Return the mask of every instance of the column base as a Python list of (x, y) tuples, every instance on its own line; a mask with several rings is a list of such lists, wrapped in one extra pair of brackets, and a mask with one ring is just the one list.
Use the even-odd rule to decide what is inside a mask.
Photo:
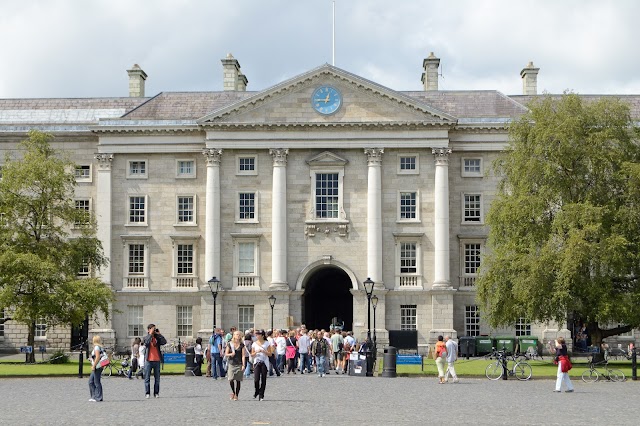
[(286, 291), (290, 290), (290, 288), (287, 282), (272, 282), (269, 286), (269, 290), (276, 291)]
[(433, 289), (452, 289), (452, 287), (450, 281), (435, 281), (432, 286)]

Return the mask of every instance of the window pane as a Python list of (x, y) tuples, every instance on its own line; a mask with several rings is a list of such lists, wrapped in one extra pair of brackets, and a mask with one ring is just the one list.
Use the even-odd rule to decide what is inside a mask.
[(46, 337), (46, 333), (47, 325), (44, 319), (45, 318), (39, 318), (36, 320), (35, 329), (35, 337), (40, 337), (44, 338)]
[(530, 336), (531, 334), (531, 325), (529, 320), (525, 318), (519, 318), (515, 324), (515, 328), (516, 336)]
[(415, 156), (411, 156), (409, 157), (400, 157), (400, 169), (403, 170), (416, 170), (416, 158)]
[(194, 196), (183, 196), (178, 198), (178, 223), (190, 223), (194, 222)]
[(182, 274), (193, 275), (193, 244), (178, 244), (177, 249), (177, 272), (179, 275)]
[(78, 218), (74, 223), (75, 226), (80, 226), (85, 225), (89, 223), (90, 201), (89, 199), (82, 199), (80, 200), (75, 200), (75, 208), (80, 211), (84, 213), (83, 215), (83, 219)]
[(467, 336), (480, 336), (480, 317), (478, 307), (477, 305), (470, 305), (465, 307), (465, 332)]
[(194, 172), (194, 162), (192, 161), (178, 161), (178, 174), (181, 175), (192, 175)]
[(245, 243), (238, 243), (238, 253), (239, 257), (238, 272), (241, 274), (255, 274), (255, 243), (251, 242), (247, 242)]
[(142, 176), (146, 174), (146, 162), (144, 161), (132, 161), (128, 164), (130, 164), (130, 175), (135, 176)]
[(401, 330), (417, 330), (417, 305), (401, 305)]
[(144, 331), (143, 324), (143, 306), (139, 305), (128, 306), (128, 337), (139, 337), (143, 336)]
[(180, 337), (192, 337), (192, 306), (177, 306), (177, 335)]
[(316, 218), (338, 218), (338, 202), (339, 196), (338, 177), (338, 173), (318, 173), (316, 176)]
[(464, 222), (480, 222), (481, 216), (481, 195), (477, 194), (473, 195), (464, 194)]
[(478, 242), (473, 244), (465, 244), (464, 249), (464, 270), (465, 274), (477, 274), (478, 270), (480, 267), (480, 250), (481, 246)]
[(400, 245), (400, 273), (417, 273), (416, 243), (409, 243), (401, 242)]
[(254, 328), (254, 308), (253, 304), (248, 306), (238, 306), (238, 329), (242, 332), (249, 329)]
[(76, 179), (87, 179), (91, 177), (91, 167), (88, 165), (79, 165), (81, 166), (76, 166), (75, 171), (75, 175)]
[(417, 196), (416, 192), (401, 192), (400, 195), (400, 219), (416, 219), (416, 202)]
[(134, 196), (129, 198), (129, 223), (145, 223), (145, 196)]
[(255, 219), (255, 193), (239, 193), (239, 219), (244, 220)]
[(129, 275), (140, 275), (144, 274), (144, 244), (129, 244)]
[(465, 159), (464, 162), (464, 171), (465, 173), (474, 174), (480, 174), (481, 172), (481, 160), (479, 159)]
[(248, 157), (246, 158), (239, 158), (239, 171), (254, 171), (255, 169), (255, 158), (253, 157)]

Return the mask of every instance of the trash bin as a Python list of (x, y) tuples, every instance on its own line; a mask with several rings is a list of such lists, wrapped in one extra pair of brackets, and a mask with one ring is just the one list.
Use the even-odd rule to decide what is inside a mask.
[(515, 337), (505, 336), (499, 336), (501, 337), (496, 337), (496, 346), (495, 346), (497, 350), (505, 350), (505, 351), (513, 353), (515, 348), (515, 341), (516, 341)]
[(519, 353), (524, 353), (531, 352), (535, 351), (537, 354), (538, 348), (538, 338), (531, 336), (521, 336), (518, 340)]
[(475, 356), (476, 349), (476, 338), (472, 336), (463, 336), (459, 338), (458, 346), (459, 352), (461, 357), (471, 357)]
[(195, 368), (195, 348), (193, 347), (187, 347), (185, 353), (185, 376), (195, 376), (194, 370)]
[(354, 352), (350, 355), (349, 370), (348, 374), (351, 376), (357, 376), (366, 377), (367, 363), (366, 355), (363, 353)]
[(390, 346), (384, 349), (383, 362), (383, 368), (382, 377), (397, 377), (396, 365), (397, 357), (397, 350), (394, 346)]
[(494, 342), (492, 337), (486, 336), (476, 336), (476, 351), (477, 355), (483, 355), (491, 353), (494, 347), (495, 347)]

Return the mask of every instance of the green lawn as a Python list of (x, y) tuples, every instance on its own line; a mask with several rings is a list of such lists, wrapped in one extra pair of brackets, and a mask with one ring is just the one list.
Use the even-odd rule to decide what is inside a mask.
[[(79, 367), (77, 357), (76, 360), (63, 364), (51, 364), (47, 363), (37, 364), (28, 364), (4, 361), (0, 361), (0, 378), (4, 377), (45, 376), (74, 376), (78, 375)], [(164, 364), (162, 374), (183, 374), (185, 370), (185, 364)], [(89, 362), (85, 361), (83, 367), (83, 374), (87, 376), (91, 373), (91, 367)], [(113, 373), (115, 376), (116, 372), (115, 367), (118, 363), (114, 365)]]

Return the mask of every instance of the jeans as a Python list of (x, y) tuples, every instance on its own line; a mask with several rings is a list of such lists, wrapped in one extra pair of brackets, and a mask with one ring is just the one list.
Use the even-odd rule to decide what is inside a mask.
[(267, 373), (267, 368), (265, 363), (259, 362), (254, 365), (254, 381), (255, 391), (254, 396), (258, 396), (258, 397), (263, 400), (266, 387)]
[(203, 355), (197, 354), (199, 355), (195, 355), (195, 366), (193, 372), (195, 376), (202, 376), (201, 366), (202, 366), (203, 359)]
[(223, 366), (221, 354), (219, 353), (213, 353), (211, 354), (212, 364), (212, 375), (214, 379), (218, 379), (218, 373), (221, 378), (225, 376), (225, 371)]
[(251, 364), (247, 358), (247, 361), (244, 373), (244, 377), (248, 377), (247, 378), (251, 375)]
[(103, 369), (101, 368), (97, 368), (91, 372), (89, 379), (89, 383), (90, 395), (91, 398), (97, 401), (103, 401), (103, 391), (101, 383), (101, 376)]
[(307, 353), (300, 353), (300, 357), (299, 368), (302, 373), (306, 368), (309, 373), (310, 371), (310, 363), (309, 354)]
[(276, 365), (276, 356), (272, 354), (269, 358), (269, 374), (271, 377), (274, 373), (274, 368), (277, 375), (278, 376), (280, 376), (281, 373)]
[(325, 356), (323, 355), (322, 355), (314, 357), (316, 358), (316, 362), (317, 372), (320, 376), (326, 374), (325, 365)]
[(285, 356), (285, 354), (280, 355), (279, 353), (277, 356), (277, 367), (280, 372), (284, 372)]
[(153, 370), (154, 380), (154, 396), (159, 394), (160, 384), (160, 361), (146, 361), (145, 366), (144, 380), (145, 386), (145, 394), (148, 395), (150, 394), (150, 388), (151, 370)]

